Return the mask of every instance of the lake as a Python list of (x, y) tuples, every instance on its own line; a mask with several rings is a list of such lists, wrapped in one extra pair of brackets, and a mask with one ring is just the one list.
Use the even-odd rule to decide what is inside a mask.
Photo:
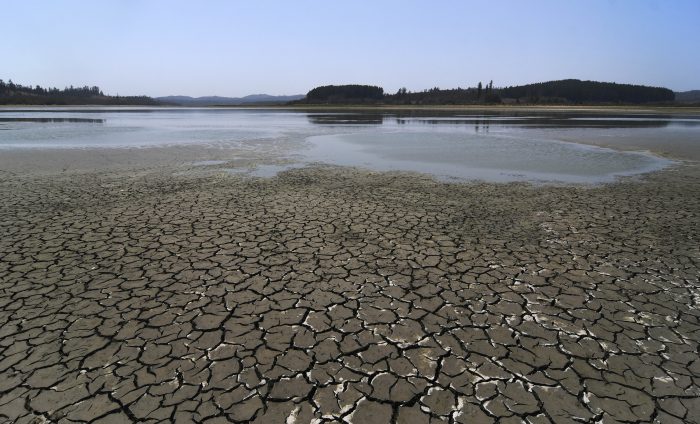
[[(157, 149), (186, 146), (188, 150), (217, 151), (210, 157), (179, 155), (176, 159), (193, 169), (212, 169), (268, 177), (282, 170), (318, 163), (358, 167), (380, 171), (405, 171), (426, 173), (443, 180), (526, 181), (564, 183), (600, 183), (662, 169), (674, 163), (672, 159), (687, 159), (682, 155), (688, 148), (697, 150), (700, 142), (700, 119), (694, 115), (639, 113), (616, 114), (586, 112), (574, 113), (526, 111), (504, 112), (482, 111), (312, 111), (276, 109), (200, 108), (106, 108), (47, 107), (43, 108), (0, 108), (0, 156), (16, 152), (99, 150), (103, 151)], [(235, 161), (245, 157), (256, 159), (237, 166)], [(665, 158), (649, 151), (664, 153)]]

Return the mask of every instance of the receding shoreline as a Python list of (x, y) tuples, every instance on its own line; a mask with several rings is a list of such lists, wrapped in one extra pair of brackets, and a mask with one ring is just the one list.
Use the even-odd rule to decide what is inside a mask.
[[(192, 162), (207, 160), (226, 160), (238, 154), (235, 149), (230, 152), (215, 147), (185, 144), (166, 146), (122, 147), (118, 148), (103, 147), (95, 148), (8, 148), (0, 150), (0, 170), (13, 173), (38, 172), (46, 173), (75, 170), (94, 171), (104, 168), (112, 169), (157, 166), (185, 165)], [(527, 106), (461, 107), (434, 107), (430, 106), (378, 107), (354, 106), (330, 107), (324, 106), (314, 107), (227, 107), (222, 109), (259, 110), (276, 110), (367, 113), (413, 112), (426, 114), (445, 112), (452, 114), (461, 110), (471, 113), (482, 111), (486, 113), (510, 113), (516, 111), (526, 113), (540, 112), (555, 116), (559, 113), (569, 115), (592, 113), (603, 116), (619, 113), (647, 115), (661, 113), (668, 113), (678, 117), (694, 118), (700, 114), (700, 109), (687, 109), (689, 113), (681, 115), (666, 108), (573, 107), (543, 106), (531, 107)], [(642, 151), (676, 161), (695, 163), (700, 161), (700, 143), (686, 135), (660, 137), (644, 135), (625, 135), (613, 137), (602, 137), (598, 135), (569, 137), (565, 134), (559, 134), (557, 140), (609, 148), (621, 151)], [(28, 111), (50, 111), (117, 110), (121, 111), (140, 110), (206, 110), (217, 108), (140, 107), (136, 109), (128, 107), (111, 107), (88, 106), (84, 109), (76, 109), (71, 106), (61, 107), (45, 107), (27, 108)], [(265, 154), (249, 156), (251, 163), (264, 163), (272, 158)], [(7, 108), (10, 113), (18, 110), (13, 108)]]

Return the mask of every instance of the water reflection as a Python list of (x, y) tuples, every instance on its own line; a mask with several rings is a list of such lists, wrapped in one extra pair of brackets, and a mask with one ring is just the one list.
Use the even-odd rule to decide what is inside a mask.
[(0, 117), (0, 122), (22, 122), (45, 123), (103, 123), (106, 121), (103, 119), (81, 118), (68, 118), (46, 117)]
[[(409, 170), (453, 177), (505, 180), (607, 181), (614, 177), (657, 169), (665, 164), (645, 154), (618, 154), (613, 151), (584, 148), (573, 143), (599, 144), (623, 149), (661, 151), (678, 158), (700, 157), (700, 119), (694, 115), (678, 113), (671, 114), (594, 112), (589, 110), (579, 112), (523, 109), (498, 111), (470, 109), (420, 110), (382, 109), (309, 109), (169, 108), (127, 109), (93, 108), (83, 111), (77, 109), (45, 108), (33, 110), (4, 108), (0, 113), (0, 149), (111, 148), (178, 146), (199, 146), (243, 152), (258, 157), (263, 165), (268, 158), (303, 163), (324, 163), (374, 168), (378, 170)], [(202, 166), (223, 166), (213, 162), (201, 162)]]
[(380, 125), (384, 123), (385, 114), (343, 113), (335, 113), (331, 114), (308, 114), (307, 117), (308, 121), (312, 124), (323, 125)]
[(381, 125), (389, 122), (403, 126), (411, 125), (416, 126), (473, 126), (476, 132), (488, 132), (491, 125), (507, 128), (518, 127), (539, 128), (663, 128), (673, 123), (688, 126), (700, 125), (700, 120), (676, 120), (665, 117), (652, 117), (624, 116), (612, 118), (595, 115), (574, 114), (568, 115), (561, 114), (551, 115), (529, 115), (520, 117), (512, 115), (487, 115), (481, 114), (469, 115), (449, 113), (432, 111), (425, 116), (413, 111), (404, 113), (396, 112), (379, 114), (357, 113), (307, 114), (307, 119), (311, 124), (320, 125)]

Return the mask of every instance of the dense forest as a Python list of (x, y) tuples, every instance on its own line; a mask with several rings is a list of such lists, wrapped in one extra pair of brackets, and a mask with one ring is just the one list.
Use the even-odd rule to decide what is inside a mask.
[(443, 89), (436, 87), (422, 91), (412, 92), (404, 88), (399, 89), (395, 94), (385, 96), (384, 102), (388, 104), (409, 105), (446, 105), (469, 104), (496, 104), (501, 103), (501, 99), (498, 94), (496, 89), (493, 88), (493, 82), (483, 85), (480, 81), (476, 87), (467, 88)]
[(344, 104), (351, 103), (355, 104), (370, 103), (377, 103), (382, 101), (384, 97), (384, 92), (383, 88), (376, 86), (353, 84), (355, 85), (330, 85), (317, 87), (308, 92), (305, 98), (297, 102), (302, 103), (307, 103), (316, 104), (320, 103), (327, 104), (335, 104), (340, 103)]
[[(305, 97), (289, 104), (374, 104), (397, 105), (459, 105), (482, 104), (642, 104), (673, 104), (676, 94), (667, 88), (570, 79), (517, 86), (495, 87), (492, 81), (486, 84), (478, 83), (475, 87), (448, 89), (434, 88), (413, 92), (401, 87), (395, 94), (385, 94), (382, 87), (370, 85), (330, 85), (317, 87), (308, 92)], [(0, 104), (57, 105), (161, 105), (165, 103), (146, 96), (107, 96), (96, 86), (89, 87), (45, 88), (37, 85), (33, 87), (0, 80)], [(696, 97), (689, 95), (677, 101), (689, 103), (695, 101)]]
[(675, 94), (671, 90), (664, 88), (625, 84), (569, 79), (517, 86), (495, 88), (492, 81), (486, 84), (478, 83), (476, 87), (449, 89), (441, 89), (437, 87), (421, 91), (412, 92), (403, 87), (394, 94), (384, 94), (382, 87), (364, 85), (352, 85), (324, 86), (315, 88), (308, 93), (306, 98), (293, 104), (367, 104), (406, 105), (458, 105), (481, 104), (638, 104), (646, 103), (663, 104), (674, 102)]
[(569, 79), (502, 88), (498, 92), (502, 99), (511, 98), (533, 103), (620, 103), (624, 104), (672, 102), (675, 98), (674, 92), (666, 88), (592, 81), (583, 81), (575, 79)]
[(73, 86), (62, 89), (54, 88), (44, 88), (38, 85), (32, 87), (13, 83), (11, 79), (7, 82), (0, 79), (0, 104), (51, 105), (160, 105), (161, 103), (154, 99), (146, 96), (112, 96), (106, 95), (96, 86), (73, 87)]

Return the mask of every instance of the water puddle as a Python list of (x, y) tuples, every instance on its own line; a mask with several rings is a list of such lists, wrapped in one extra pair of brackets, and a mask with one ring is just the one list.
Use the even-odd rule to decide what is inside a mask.
[(212, 166), (225, 164), (229, 162), (230, 161), (222, 160), (203, 160), (191, 163), (192, 166)]
[(441, 180), (481, 180), (493, 182), (526, 181), (564, 183), (597, 183), (612, 182), (618, 177), (635, 175), (663, 169), (674, 162), (643, 152), (624, 152), (605, 148), (553, 140), (526, 138), (503, 134), (499, 135), (488, 135), (469, 133), (386, 132), (312, 136), (307, 139), (311, 147), (304, 153), (309, 161), (365, 168), (380, 171), (410, 171), (430, 174)]

